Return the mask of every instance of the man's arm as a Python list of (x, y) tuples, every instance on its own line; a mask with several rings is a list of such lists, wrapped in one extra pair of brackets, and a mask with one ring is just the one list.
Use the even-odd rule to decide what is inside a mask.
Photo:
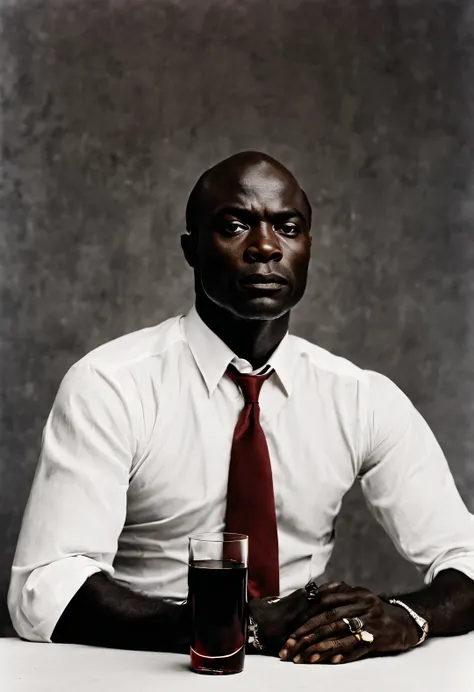
[(189, 646), (189, 634), (187, 604), (180, 605), (134, 592), (113, 580), (103, 573), (97, 573), (88, 578), (69, 603), (59, 620), (52, 635), (52, 642), (87, 644), (107, 647), (146, 650), (185, 652)]
[[(391, 538), (401, 554), (415, 564), (425, 577), (426, 589), (397, 597), (429, 622), (430, 635), (461, 634), (474, 629), (474, 518), (467, 509), (458, 492), (444, 455), (428, 425), (404, 394), (389, 379), (371, 372), (367, 400), (367, 414), (360, 457), (363, 461), (360, 473), (362, 489), (369, 508)], [(390, 604), (366, 589), (344, 586), (339, 594), (330, 589), (321, 589), (321, 613), (293, 633), (287, 647), (287, 659), (300, 653), (303, 661), (315, 656), (315, 661), (330, 660), (334, 662), (349, 661), (368, 654), (404, 651), (417, 644), (420, 632), (413, 619), (403, 607)], [(375, 636), (372, 644), (359, 644), (341, 619), (360, 616), (366, 629)]]
[(370, 510), (389, 535), (400, 553), (414, 564), (424, 575), (427, 588), (399, 597), (423, 617), (424, 611), (432, 634), (452, 634), (473, 629), (472, 611), (474, 568), (474, 516), (470, 514), (459, 494), (444, 454), (426, 422), (405, 395), (388, 378), (372, 373), (367, 441), (360, 477), (362, 490)]
[[(445, 457), (429, 426), (405, 395), (388, 379), (374, 373), (371, 377), (371, 388), (369, 410), (367, 455), (362, 468), (361, 479), (362, 489), (369, 508), (390, 536), (400, 553), (414, 563), (425, 576), (426, 587), (416, 592), (395, 597), (410, 607), (429, 623), (429, 636), (461, 634), (474, 629), (474, 518), (468, 511), (457, 489)], [(404, 611), (407, 623), (414, 620)], [(402, 612), (402, 606), (392, 606)]]
[[(130, 472), (135, 456), (140, 453), (141, 425), (140, 415), (141, 405), (135, 385), (128, 371), (98, 371), (81, 361), (70, 370), (62, 382), (44, 430), (41, 455), (23, 521), (13, 565), (8, 602), (13, 625), (20, 636), (33, 641), (50, 641), (52, 632), (66, 607), (88, 579), (97, 573), (114, 576), (113, 564), (120, 534), (125, 523)], [(90, 626), (93, 630), (94, 622), (91, 617)]]
[(429, 586), (419, 591), (413, 593), (393, 596), (405, 603), (428, 622), (430, 636), (443, 636), (464, 634), (474, 629), (474, 581), (462, 573), (453, 569), (448, 569), (440, 572)]
[[(326, 661), (336, 663), (353, 661), (367, 655), (403, 652), (417, 645), (422, 632), (405, 609), (388, 603), (388, 598), (379, 596), (368, 590), (360, 587), (351, 587), (341, 582), (332, 582), (321, 587), (319, 598), (319, 612), (291, 634), (280, 652), (282, 660), (294, 660), (298, 663), (320, 663)], [(441, 571), (428, 587), (416, 592), (395, 597), (408, 605), (428, 622), (430, 636), (453, 635), (464, 634), (474, 629), (474, 582), (463, 574), (454, 570)], [(361, 644), (350, 633), (343, 619), (357, 617), (362, 620), (364, 629), (374, 636), (373, 644)]]

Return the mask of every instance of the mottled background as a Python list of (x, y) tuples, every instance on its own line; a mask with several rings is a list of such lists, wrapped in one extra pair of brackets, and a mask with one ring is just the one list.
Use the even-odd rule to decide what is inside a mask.
[[(110, 339), (186, 310), (192, 300), (192, 280), (178, 247), (186, 198), (199, 172), (221, 158), (241, 149), (256, 148), (278, 157), (299, 176), (315, 208), (314, 253), (308, 294), (293, 316), (293, 331), (364, 366), (386, 373), (405, 390), (430, 423), (446, 453), (465, 502), (474, 510), (473, 418), (474, 196), (474, 2), (313, 0), (93, 0), (0, 0), (0, 194), (0, 341), (1, 375), (0, 468), (0, 632), (9, 633), (5, 597), (15, 542), (38, 455), (42, 428), (61, 378), (72, 363), (90, 349)], [(421, 583), (418, 574), (401, 559), (367, 512), (356, 488), (348, 497), (337, 526), (338, 542), (329, 573), (378, 589), (407, 588)]]

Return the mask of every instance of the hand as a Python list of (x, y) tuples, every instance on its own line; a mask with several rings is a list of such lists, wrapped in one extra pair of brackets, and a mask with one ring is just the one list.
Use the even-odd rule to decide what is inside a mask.
[[(333, 582), (320, 586), (318, 596), (319, 612), (291, 634), (280, 653), (281, 660), (292, 660), (296, 663), (318, 663), (326, 661), (333, 663), (350, 662), (365, 656), (380, 653), (393, 653), (405, 651), (415, 646), (419, 639), (418, 629), (412, 618), (403, 608), (385, 603), (379, 596), (362, 587), (351, 587), (343, 582)], [(368, 644), (360, 641), (352, 634), (342, 618), (359, 617), (363, 623), (363, 628), (374, 636), (374, 643)]]
[(251, 614), (258, 626), (259, 639), (267, 652), (277, 655), (288, 636), (319, 611), (319, 601), (309, 601), (307, 592), (303, 589), (299, 589), (285, 597), (279, 598), (254, 598), (249, 603), (249, 609)]

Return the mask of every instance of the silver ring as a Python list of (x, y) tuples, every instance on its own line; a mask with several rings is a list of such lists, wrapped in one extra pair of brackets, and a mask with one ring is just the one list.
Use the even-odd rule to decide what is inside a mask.
[(307, 593), (307, 597), (306, 595), (307, 600), (313, 600), (317, 598), (319, 593), (319, 588), (315, 581), (312, 578), (304, 587)]
[(361, 632), (363, 628), (363, 621), (358, 617), (351, 618), (342, 618), (342, 620), (347, 626), (352, 634), (357, 634)]

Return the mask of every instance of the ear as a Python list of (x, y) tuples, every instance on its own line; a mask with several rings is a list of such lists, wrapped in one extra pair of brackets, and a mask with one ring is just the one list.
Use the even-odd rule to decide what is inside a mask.
[(181, 245), (185, 259), (191, 268), (195, 268), (197, 261), (197, 233), (186, 233), (181, 236)]

